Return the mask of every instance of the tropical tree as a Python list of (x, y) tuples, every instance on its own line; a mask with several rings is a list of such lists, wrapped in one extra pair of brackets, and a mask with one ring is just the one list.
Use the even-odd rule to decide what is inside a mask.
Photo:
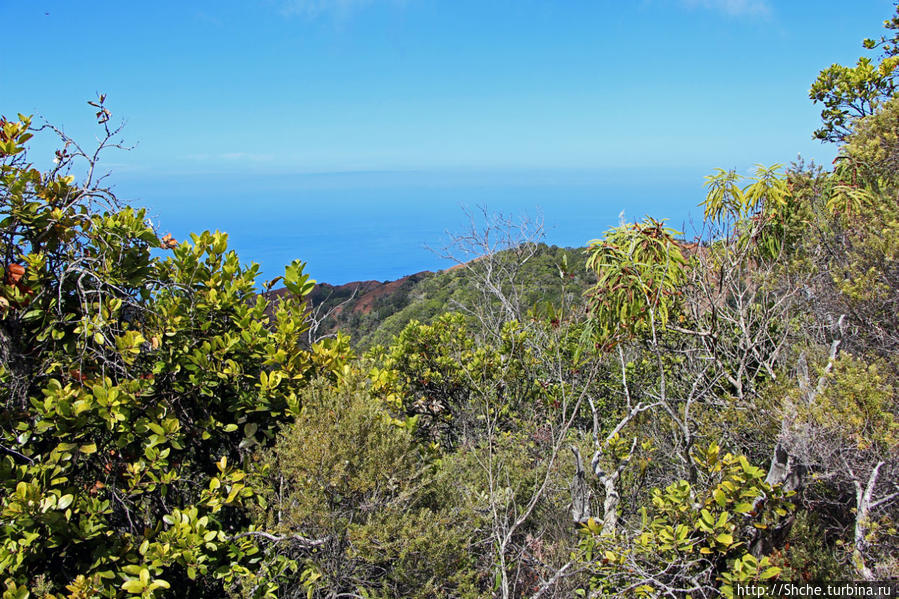
[[(87, 151), (64, 135), (54, 168), (42, 173), (29, 162), (26, 147), (33, 131), (28, 117), (0, 121), (0, 390), (0, 576), (10, 597), (156, 596), (177, 584), (179, 596), (221, 596), (224, 588), (249, 571), (257, 549), (254, 537), (243, 535), (250, 523), (246, 507), (256, 492), (246, 484), (250, 449), (271, 443), (279, 426), (299, 411), (299, 390), (312, 375), (339, 372), (348, 352), (343, 341), (297, 350), (306, 327), (302, 298), (312, 286), (299, 261), (288, 266), (283, 278), (290, 295), (273, 305), (256, 294), (257, 265), (242, 266), (222, 233), (205, 232), (181, 243), (153, 231), (144, 212), (121, 204), (97, 176), (98, 158), (117, 133), (100, 98), (98, 117), (104, 135), (98, 149)], [(85, 172), (79, 183), (73, 173)]]
[(884, 22), (884, 27), (891, 33), (883, 36), (878, 40), (865, 39), (863, 45), (866, 50), (882, 49), (882, 54), (879, 60), (863, 57), (859, 58), (856, 65), (852, 67), (834, 64), (820, 72), (809, 93), (811, 99), (816, 103), (820, 102), (825, 106), (821, 114), (823, 125), (813, 133), (815, 137), (824, 141), (843, 142), (857, 120), (874, 113), (879, 104), (896, 95), (896, 71), (899, 66), (899, 3), (896, 14)]

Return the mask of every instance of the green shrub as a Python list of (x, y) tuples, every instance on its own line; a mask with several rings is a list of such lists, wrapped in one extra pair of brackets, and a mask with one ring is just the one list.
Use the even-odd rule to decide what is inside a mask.
[(75, 165), (64, 153), (57, 169), (42, 174), (27, 162), (24, 143), (28, 142), (30, 121), (21, 115), (18, 121), (0, 120), (0, 278), (0, 578), (15, 598), (30, 587), (48, 597), (155, 596), (177, 585), (177, 596), (223, 596), (223, 587), (246, 572), (258, 550), (250, 538), (235, 538), (249, 523), (245, 505), (253, 501), (254, 491), (247, 483), (243, 465), (252, 446), (270, 444), (280, 424), (299, 410), (299, 391), (313, 374), (339, 371), (348, 351), (343, 340), (298, 352), (300, 337), (306, 328), (303, 296), (312, 287), (299, 261), (287, 267), (284, 278), (291, 295), (273, 306), (254, 292), (258, 266), (243, 267), (222, 233), (204, 233), (182, 243), (155, 234), (142, 210), (121, 206), (110, 193), (88, 180), (79, 187), (65, 169)]
[(271, 475), (267, 491), (266, 528), (287, 535), (299, 533), (303, 538), (321, 541), (311, 551), (287, 544), (281, 552), (300, 562), (303, 572), (315, 573), (284, 585), (284, 589), (296, 588), (297, 595), (326, 596), (330, 593), (351, 593), (390, 597), (426, 597), (473, 596), (475, 570), (471, 569), (469, 515), (448, 503), (436, 482), (436, 466), (413, 436), (414, 422), (393, 419), (378, 398), (372, 396), (364, 382), (352, 377), (335, 386), (326, 382), (314, 383), (302, 396), (303, 407), (295, 423), (283, 432), (269, 461)]

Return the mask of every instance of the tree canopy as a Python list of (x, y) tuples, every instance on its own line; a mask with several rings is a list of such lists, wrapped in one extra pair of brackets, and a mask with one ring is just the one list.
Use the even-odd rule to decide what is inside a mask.
[[(883, 59), (823, 70), (811, 94), (826, 105), (819, 137), (842, 143), (832, 170), (806, 164), (760, 166), (748, 178), (721, 168), (707, 178), (703, 221), (692, 239), (653, 218), (614, 226), (580, 253), (544, 246), (502, 218), (454, 238), (459, 269), (423, 280), (421, 298), (404, 298), (358, 356), (344, 333), (309, 335), (318, 317), (305, 301), (314, 286), (299, 260), (286, 265), (278, 294), (259, 293), (258, 267), (241, 263), (222, 232), (203, 232), (181, 242), (150, 227), (145, 211), (121, 204), (97, 175), (100, 157), (118, 135), (102, 97), (94, 105), (101, 134), (98, 148), (85, 149), (49, 125), (35, 127), (26, 115), (0, 120), (0, 568), (4, 599), (115, 597), (603, 597), (735, 597), (741, 584), (776, 581), (885, 580), (899, 578), (899, 335), (899, 161), (899, 100), (893, 98), (898, 38), (885, 36), (864, 46), (883, 49)], [(35, 169), (26, 150), (34, 133), (60, 135), (55, 167)], [(376, 331), (368, 321), (354, 334)], [(885, 25), (899, 31), (899, 15)]]

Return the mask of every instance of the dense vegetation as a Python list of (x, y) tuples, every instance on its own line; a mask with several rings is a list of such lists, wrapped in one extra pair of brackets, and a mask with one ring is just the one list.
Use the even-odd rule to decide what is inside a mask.
[[(471, 319), (477, 318), (470, 310), (480, 299), (495, 305), (500, 300), (492, 294), (482, 295), (478, 282), (484, 280), (486, 268), (499, 266), (507, 268), (504, 285), (520, 287), (520, 305), (534, 309), (562, 303), (565, 292), (567, 303), (586, 290), (595, 279), (592, 272), (568, 267), (583, 262), (583, 249), (551, 247), (537, 240), (526, 240), (516, 237), (515, 248), (495, 248), (482, 254), (490, 256), (490, 264), (480, 260), (462, 262), (454, 268), (435, 273), (425, 271), (393, 282), (363, 282), (339, 286), (319, 285), (309, 294), (308, 301), (320, 320), (315, 330), (315, 336), (326, 337), (340, 331), (351, 333), (351, 343), (355, 349), (366, 350), (375, 345), (386, 345), (412, 321), (429, 323), (444, 312), (453, 311), (464, 313)], [(567, 277), (567, 286), (558, 285), (560, 275)]]
[[(811, 91), (825, 106), (821, 136), (843, 144), (832, 172), (804, 164), (759, 169), (750, 179), (722, 170), (708, 178), (704, 226), (693, 243), (653, 218), (612, 228), (583, 255), (588, 275), (569, 253), (521, 239), (445, 275), (426, 302), (405, 304), (427, 321), (398, 318), (394, 334), (355, 356), (345, 335), (310, 343), (306, 298), (313, 288), (299, 261), (286, 267), (280, 296), (256, 295), (256, 266), (242, 266), (222, 233), (203, 233), (180, 243), (149, 228), (143, 211), (120, 205), (95, 176), (98, 154), (64, 137), (55, 168), (42, 173), (31, 165), (25, 149), (34, 129), (26, 116), (0, 121), (0, 390), (0, 572), (4, 599), (114, 597), (406, 597), (733, 596), (736, 583), (761, 580), (882, 579), (899, 577), (899, 396), (899, 203), (899, 99), (895, 99), (896, 37), (864, 42), (883, 49), (883, 60), (824, 70)], [(105, 147), (114, 136), (102, 99), (96, 104)], [(538, 290), (526, 264), (554, 261)], [(435, 314), (452, 299), (459, 311)]]

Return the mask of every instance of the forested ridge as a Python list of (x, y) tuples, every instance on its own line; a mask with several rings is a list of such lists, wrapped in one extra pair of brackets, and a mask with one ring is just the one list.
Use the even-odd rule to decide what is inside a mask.
[[(456, 252), (458, 264), (440, 272), (423, 271), (394, 281), (371, 281), (353, 282), (338, 286), (318, 283), (308, 297), (312, 338), (327, 337), (340, 331), (349, 335), (353, 348), (364, 351), (375, 345), (386, 345), (413, 319), (426, 324), (445, 312), (462, 312), (474, 319), (470, 309), (481, 301), (495, 303), (500, 300), (491, 293), (484, 295), (478, 281), (483, 278), (486, 265), (460, 257), (468, 254), (455, 244), (447, 248), (448, 253)], [(595, 280), (594, 273), (581, 269), (569, 269), (567, 265), (583, 262), (584, 248), (562, 248), (546, 245), (539, 234), (522, 233), (518, 223), (500, 217), (487, 215), (483, 224), (474, 223), (467, 234), (482, 241), (486, 232), (502, 227), (507, 236), (506, 242), (490, 247), (479, 244), (477, 256), (487, 256), (491, 263), (506, 268), (505, 272), (497, 275), (498, 283), (521, 295), (517, 300), (522, 307), (533, 310), (560, 303), (581, 295)], [(272, 297), (285, 292), (281, 288), (268, 293)], [(560, 276), (566, 277), (567, 284), (559, 285)]]
[[(611, 228), (582, 251), (547, 247), (508, 220), (492, 219), (453, 240), (459, 269), (427, 277), (381, 321), (356, 323), (357, 341), (322, 324), (329, 314), (308, 305), (314, 284), (297, 260), (259, 294), (257, 265), (242, 263), (220, 231), (177, 240), (152, 228), (143, 209), (123, 205), (105, 185), (100, 159), (121, 137), (102, 96), (92, 103), (100, 132), (99, 147), (85, 147), (53, 126), (10, 114), (0, 121), (0, 575), (4, 599), (116, 597), (696, 597), (734, 596), (741, 582), (899, 579), (899, 109), (895, 79), (899, 56), (899, 8), (880, 38), (863, 42), (868, 54), (852, 67), (833, 65), (820, 73), (809, 94), (823, 109), (819, 138), (840, 147), (832, 168), (806, 164), (760, 166), (749, 177), (721, 169), (708, 177), (700, 231), (676, 232), (659, 216)], [(56, 135), (61, 141), (52, 169), (35, 169), (27, 149), (33, 134)]]

